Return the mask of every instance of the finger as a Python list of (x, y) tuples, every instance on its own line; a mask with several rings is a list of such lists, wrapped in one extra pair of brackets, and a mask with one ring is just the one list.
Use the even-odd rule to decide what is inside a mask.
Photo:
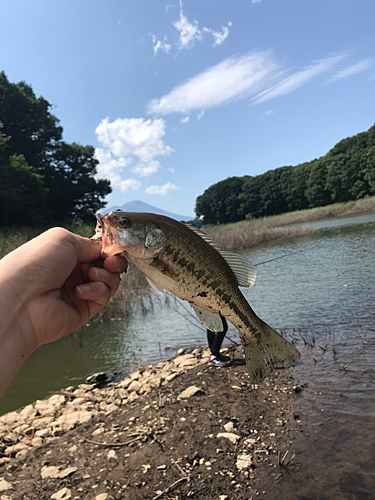
[(127, 270), (128, 264), (127, 260), (124, 256), (116, 255), (115, 256), (111, 256), (105, 259), (103, 263), (103, 265), (108, 271), (121, 273)]
[(78, 297), (84, 300), (93, 302), (90, 308), (91, 316), (97, 312), (108, 303), (111, 297), (111, 292), (108, 286), (102, 281), (97, 281), (99, 282), (94, 282), (78, 285), (75, 290)]
[(117, 290), (120, 282), (120, 278), (119, 273), (111, 272), (106, 269), (102, 268), (95, 267), (91, 267), (88, 272), (88, 279), (93, 282), (102, 282), (106, 284), (110, 291), (111, 297)]

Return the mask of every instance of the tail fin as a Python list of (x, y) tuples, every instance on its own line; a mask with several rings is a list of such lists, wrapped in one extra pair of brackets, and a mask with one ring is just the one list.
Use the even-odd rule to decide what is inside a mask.
[(251, 334), (248, 339), (242, 339), (248, 372), (252, 382), (259, 382), (263, 380), (269, 371), (275, 368), (280, 368), (294, 365), (300, 358), (300, 354), (294, 345), (290, 343), (286, 340), (262, 320), (261, 329), (261, 334), (257, 337)]

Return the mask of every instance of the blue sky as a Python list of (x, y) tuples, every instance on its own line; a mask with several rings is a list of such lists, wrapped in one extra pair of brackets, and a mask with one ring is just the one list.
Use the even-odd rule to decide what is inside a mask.
[(186, 0), (182, 2), (174, 0), (2, 0), (0, 4), (0, 67), (12, 82), (25, 81), (54, 106), (53, 112), (61, 121), (66, 141), (94, 145), (99, 161), (98, 176), (111, 179), (113, 191), (108, 200), (109, 207), (138, 199), (172, 212), (185, 215), (193, 215), (196, 197), (212, 184), (233, 175), (256, 175), (283, 165), (294, 165), (323, 155), (341, 139), (368, 129), (375, 121), (375, 4), (373, 0)]

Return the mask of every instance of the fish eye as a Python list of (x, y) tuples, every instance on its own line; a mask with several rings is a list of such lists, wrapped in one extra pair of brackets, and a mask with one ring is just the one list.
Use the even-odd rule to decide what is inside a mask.
[(119, 224), (124, 227), (129, 227), (130, 225), (130, 220), (126, 217), (124, 217), (119, 220)]

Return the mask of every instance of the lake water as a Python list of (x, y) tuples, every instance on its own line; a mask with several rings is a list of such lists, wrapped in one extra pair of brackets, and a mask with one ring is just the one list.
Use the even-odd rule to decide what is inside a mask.
[[(375, 268), (374, 263), (375, 241), (375, 214), (310, 223), (318, 230), (311, 237), (284, 243), (273, 243), (250, 251), (246, 255), (257, 267), (257, 280), (254, 288), (244, 290), (245, 295), (258, 315), (269, 324), (295, 339), (303, 358), (292, 372), (300, 384), (308, 384), (304, 392), (302, 413), (308, 421), (311, 449), (306, 458), (306, 450), (300, 450), (311, 471), (311, 479), (293, 474), (296, 498), (317, 499), (375, 499)], [(189, 308), (173, 300), (169, 306), (163, 306), (161, 301), (147, 314), (138, 313), (129, 320), (115, 319), (108, 324), (89, 326), (80, 332), (41, 348), (28, 360), (0, 402), (0, 414), (19, 407), (66, 386), (81, 383), (89, 375), (95, 372), (129, 371), (137, 364), (160, 359), (182, 346), (194, 344), (206, 345), (205, 330), (197, 323)], [(238, 341), (238, 336), (234, 328), (229, 328), (228, 337)]]

